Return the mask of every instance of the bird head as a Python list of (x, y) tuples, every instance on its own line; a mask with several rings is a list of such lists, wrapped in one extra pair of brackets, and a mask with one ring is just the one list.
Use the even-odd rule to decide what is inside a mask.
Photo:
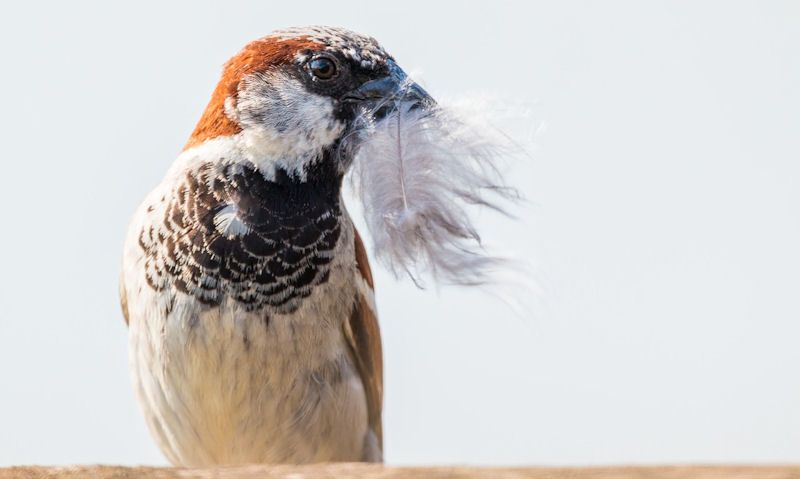
[(375, 39), (340, 28), (324, 27), (307, 27), (280, 30), (250, 43), (226, 63), (220, 80), (202, 117), (186, 145), (186, 150), (216, 140), (232, 141), (237, 150), (269, 176), (270, 169), (280, 168), (301, 178), (315, 162), (333, 162), (338, 173), (343, 175), (352, 157), (353, 144), (342, 149), (342, 140), (351, 135), (365, 119), (378, 120), (400, 104), (426, 108), (436, 103), (421, 87), (412, 81)]

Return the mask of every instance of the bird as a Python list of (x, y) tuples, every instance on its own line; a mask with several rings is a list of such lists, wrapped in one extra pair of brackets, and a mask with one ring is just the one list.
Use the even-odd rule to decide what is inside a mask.
[(354, 156), (351, 138), (364, 111), (379, 119), (399, 100), (423, 109), (436, 102), (414, 82), (374, 38), (336, 27), (312, 26), (281, 29), (247, 44), (226, 63), (211, 98), (186, 144), (162, 180), (144, 199), (130, 222), (124, 246), (120, 285), (121, 304), (129, 336), (129, 358), (133, 387), (152, 437), (170, 462), (183, 467), (252, 463), (311, 463), (333, 461), (383, 462), (383, 357), (372, 275), (366, 249), (342, 199), (342, 183)]

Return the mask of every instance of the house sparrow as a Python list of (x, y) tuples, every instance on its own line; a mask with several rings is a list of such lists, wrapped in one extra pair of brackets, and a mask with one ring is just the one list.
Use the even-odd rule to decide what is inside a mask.
[(413, 82), (374, 39), (339, 28), (311, 27), (282, 30), (250, 43), (228, 61), (206, 109), (183, 150), (159, 186), (146, 197), (132, 220), (125, 245), (121, 282), (121, 303), (129, 330), (130, 362), (135, 390), (152, 434), (167, 458), (176, 465), (191, 466), (250, 463), (303, 463), (329, 461), (382, 461), (382, 352), (373, 292), (373, 280), (365, 249), (341, 199), (341, 185), (358, 144), (342, 141), (355, 130), (354, 119), (366, 110), (379, 120), (399, 102), (423, 110), (434, 101)]

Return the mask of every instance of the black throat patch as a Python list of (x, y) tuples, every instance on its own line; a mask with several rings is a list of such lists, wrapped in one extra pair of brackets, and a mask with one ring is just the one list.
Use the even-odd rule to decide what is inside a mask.
[(341, 178), (331, 161), (322, 161), (314, 165), (304, 181), (279, 169), (273, 179), (268, 179), (252, 166), (207, 164), (192, 170), (171, 194), (161, 199), (165, 208), (163, 218), (157, 218), (140, 233), (139, 243), (145, 254), (147, 282), (153, 289), (160, 291), (170, 287), (192, 296), (205, 305), (215, 306), (227, 299), (250, 311), (263, 309), (275, 313), (290, 313), (298, 308), (302, 300), (310, 294), (315, 286), (327, 281), (334, 248), (341, 232), (340, 186)]

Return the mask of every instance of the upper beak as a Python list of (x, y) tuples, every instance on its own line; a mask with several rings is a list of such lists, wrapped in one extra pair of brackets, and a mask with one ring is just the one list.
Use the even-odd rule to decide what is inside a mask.
[(393, 61), (388, 60), (389, 72), (386, 76), (366, 82), (356, 89), (345, 95), (342, 100), (346, 102), (370, 102), (375, 110), (375, 115), (379, 118), (395, 107), (396, 103), (405, 102), (412, 102), (412, 108), (433, 106), (436, 102), (423, 88), (408, 78), (405, 72)]

